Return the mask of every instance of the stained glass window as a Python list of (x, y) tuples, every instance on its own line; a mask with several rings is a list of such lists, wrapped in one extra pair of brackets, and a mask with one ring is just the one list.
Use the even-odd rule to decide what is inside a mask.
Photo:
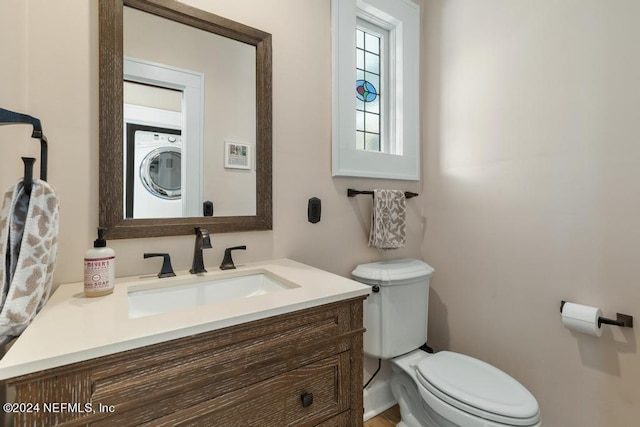
[(420, 110), (418, 85), (420, 78), (420, 3), (408, 0), (331, 0), (332, 26), (332, 175), (414, 180), (420, 180), (419, 136)]
[(356, 143), (357, 149), (372, 151), (381, 151), (381, 137), (382, 133), (381, 126), (381, 97), (385, 95), (381, 91), (381, 72), (382, 68), (381, 53), (381, 38), (359, 27), (356, 31)]

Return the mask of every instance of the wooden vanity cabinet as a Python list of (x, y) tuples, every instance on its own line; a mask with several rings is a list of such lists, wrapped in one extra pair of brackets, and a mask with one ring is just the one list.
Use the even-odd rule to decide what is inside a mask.
[(38, 412), (14, 414), (15, 426), (220, 426), (224, 427), (345, 426), (361, 426), (363, 413), (362, 390), (363, 333), (362, 298), (346, 300), (114, 354), (31, 374), (8, 380), (16, 389), (16, 402), (39, 404)]

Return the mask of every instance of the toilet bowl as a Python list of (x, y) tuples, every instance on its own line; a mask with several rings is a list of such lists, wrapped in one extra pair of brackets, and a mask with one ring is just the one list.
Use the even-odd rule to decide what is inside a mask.
[(368, 356), (391, 360), (392, 369), (391, 390), (400, 407), (401, 417), (400, 427), (503, 427), (507, 426), (536, 427), (541, 426), (539, 407), (533, 395), (523, 386), (509, 375), (487, 363), (462, 354), (446, 351), (430, 354), (418, 349), (427, 340), (428, 288), (433, 269), (422, 261), (411, 259), (400, 259), (359, 265), (352, 273), (355, 279), (372, 287), (372, 293), (364, 304), (364, 320), (366, 331), (364, 337), (364, 351)]
[(530, 392), (510, 376), (494, 367), (481, 361), (461, 354), (444, 351), (431, 355), (421, 350), (417, 350), (391, 360), (393, 375), (391, 381), (392, 392), (400, 404), (403, 423), (398, 425), (402, 427), (439, 427), (460, 426), (469, 427), (540, 426), (540, 417), (537, 402)]

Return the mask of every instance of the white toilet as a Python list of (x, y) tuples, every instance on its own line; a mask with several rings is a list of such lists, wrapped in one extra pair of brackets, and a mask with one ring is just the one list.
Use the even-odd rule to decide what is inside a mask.
[(399, 403), (402, 420), (397, 427), (447, 427), (451, 426), (474, 427), (494, 427), (517, 426), (537, 427), (541, 426), (539, 409), (536, 399), (524, 386), (502, 371), (484, 362), (461, 354), (446, 351), (430, 354), (418, 348), (427, 342), (427, 321), (429, 281), (434, 269), (422, 261), (411, 259), (400, 259), (359, 265), (353, 272), (354, 279), (373, 287), (372, 292), (364, 304), (364, 353), (371, 357), (391, 360), (393, 373), (391, 380), (392, 393)]

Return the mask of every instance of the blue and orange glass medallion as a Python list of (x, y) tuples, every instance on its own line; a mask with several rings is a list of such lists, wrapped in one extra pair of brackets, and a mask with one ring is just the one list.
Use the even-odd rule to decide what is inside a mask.
[(375, 100), (378, 94), (376, 89), (374, 85), (369, 82), (365, 80), (356, 80), (356, 95), (359, 100), (366, 102), (371, 102)]

